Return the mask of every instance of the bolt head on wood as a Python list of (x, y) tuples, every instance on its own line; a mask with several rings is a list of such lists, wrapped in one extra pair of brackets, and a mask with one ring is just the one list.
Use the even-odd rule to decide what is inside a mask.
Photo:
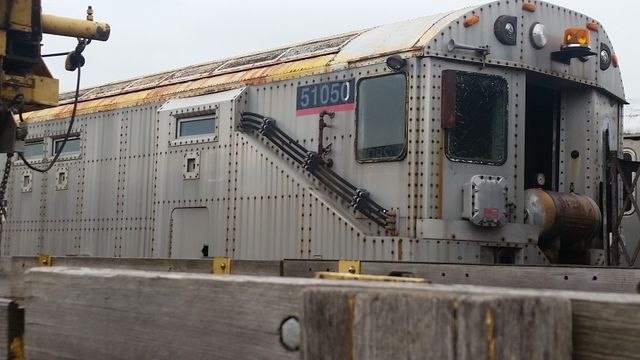
[(282, 322), (280, 329), (281, 343), (286, 349), (291, 351), (295, 351), (299, 350), (300, 342), (300, 337), (301, 331), (299, 322), (296, 317), (290, 317)]

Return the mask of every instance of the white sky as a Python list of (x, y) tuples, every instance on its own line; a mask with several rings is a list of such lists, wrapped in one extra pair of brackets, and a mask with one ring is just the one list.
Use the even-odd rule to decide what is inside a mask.
[[(411, 0), (399, 1), (359, 0), (331, 0), (315, 1), (293, 0), (252, 0), (222, 1), (186, 0), (177, 1), (159, 0), (152, 1), (96, 0), (42, 0), (43, 13), (84, 19), (87, 5), (93, 5), (95, 21), (108, 22), (112, 27), (111, 37), (107, 43), (94, 42), (85, 50), (86, 64), (83, 70), (82, 88), (192, 65), (226, 57), (263, 50), (321, 37), (453, 10), (485, 2), (464, 0)], [(640, 98), (640, 66), (635, 65), (640, 55), (640, 47), (637, 40), (637, 17), (640, 12), (640, 2), (616, 0), (555, 0), (554, 3), (592, 16), (602, 23), (611, 39), (620, 63), (627, 98)], [(63, 58), (46, 60), (50, 69), (61, 82), (61, 91), (74, 90), (75, 74), (64, 71)], [(43, 54), (72, 50), (75, 46), (76, 39), (45, 36)]]

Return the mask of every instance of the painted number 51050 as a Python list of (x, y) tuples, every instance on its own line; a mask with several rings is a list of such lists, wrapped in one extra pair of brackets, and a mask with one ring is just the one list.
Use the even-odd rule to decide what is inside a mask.
[(329, 82), (300, 86), (297, 90), (297, 105), (296, 107), (298, 115), (318, 113), (324, 110), (345, 111), (353, 108), (353, 106), (343, 106), (345, 105), (354, 104), (354, 79), (345, 81)]

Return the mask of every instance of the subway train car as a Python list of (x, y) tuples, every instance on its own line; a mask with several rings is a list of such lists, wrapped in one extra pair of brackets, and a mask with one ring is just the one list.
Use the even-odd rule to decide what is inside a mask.
[[(630, 201), (623, 204), (624, 214), (621, 222), (623, 239), (625, 245), (627, 256), (620, 256), (621, 263), (629, 266), (640, 267), (640, 260), (638, 260), (640, 249), (640, 213), (637, 212), (637, 205)], [(623, 149), (622, 158), (627, 161), (638, 161), (638, 155), (640, 152), (640, 102), (636, 99), (632, 99), (626, 107), (623, 120)], [(624, 174), (627, 180), (632, 186), (637, 172), (631, 169)], [(624, 192), (623, 196), (631, 193), (634, 197), (634, 199), (638, 199), (638, 191), (637, 186), (633, 186)]]
[[(33, 255), (166, 258), (202, 258), (222, 256), (238, 259), (344, 259), (497, 264), (610, 264), (613, 235), (622, 206), (617, 176), (607, 170), (610, 160), (620, 157), (624, 92), (616, 52), (601, 23), (589, 16), (545, 2), (501, 1), (221, 60), (81, 90), (76, 100), (74, 93), (63, 94), (58, 107), (22, 114), (30, 126), (24, 158), (35, 167), (47, 165), (58, 151), (62, 155), (49, 172), (40, 175), (14, 159), (7, 190), (8, 214), (2, 232), (1, 255)], [(61, 147), (76, 103), (78, 111), (65, 146)]]

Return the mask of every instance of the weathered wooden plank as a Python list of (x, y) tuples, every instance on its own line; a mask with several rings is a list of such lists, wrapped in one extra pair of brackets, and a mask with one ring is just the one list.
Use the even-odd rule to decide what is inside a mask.
[[(373, 289), (389, 292), (411, 291), (428, 296), (461, 296), (480, 295), (484, 297), (528, 297), (532, 299), (559, 298), (570, 300), (573, 314), (574, 349), (576, 354), (595, 354), (597, 359), (617, 359), (624, 353), (629, 359), (640, 353), (640, 323), (634, 315), (640, 313), (640, 295), (506, 289), (459, 285), (455, 286), (388, 283), (368, 283), (306, 279), (147, 272), (122, 270), (54, 268), (35, 268), (27, 275), (27, 349), (29, 358), (50, 358), (51, 353), (61, 357), (102, 359), (113, 358), (210, 358), (214, 348), (218, 358), (295, 358), (299, 354), (286, 350), (280, 343), (278, 328), (283, 320), (291, 316), (300, 317), (304, 305), (303, 291), (307, 289), (336, 288), (362, 292)], [(414, 317), (423, 313), (397, 299), (389, 301), (385, 311), (379, 310), (392, 316)], [(535, 340), (540, 342), (539, 348), (544, 350), (546, 344), (563, 337), (556, 332), (542, 331)], [(524, 319), (513, 325), (527, 324), (534, 332), (552, 325)], [(510, 327), (496, 319), (496, 335)], [(537, 346), (521, 349), (526, 355), (535, 354)], [(394, 317), (378, 323), (398, 321), (402, 324), (402, 317)], [(623, 334), (624, 349), (614, 346)], [(530, 306), (545, 312), (543, 305)], [(599, 343), (594, 341), (588, 336), (599, 336)], [(523, 306), (523, 313), (533, 311)], [(615, 312), (602, 311), (614, 307)]]
[[(111, 258), (89, 257), (52, 257), (53, 266), (83, 267), (123, 269), (130, 269), (150, 271), (184, 272), (197, 273), (212, 273), (212, 259), (177, 259), (155, 258)], [(41, 266), (38, 262), (38, 257), (30, 256), (18, 256), (14, 257), (0, 257), (0, 297), (24, 298), (24, 272), (31, 268)], [(281, 276), (281, 261), (237, 260), (233, 260), (232, 273), (239, 275)]]
[[(444, 284), (462, 284), (490, 286), (585, 291), (614, 292), (623, 293), (640, 293), (640, 273), (639, 269), (620, 268), (549, 266), (490, 265), (387, 262), (362, 261), (361, 266), (362, 274), (387, 275), (393, 272), (411, 273), (418, 277), (427, 279), (433, 283)], [(317, 271), (337, 271), (337, 260), (283, 260), (283, 275), (297, 277), (312, 277)]]
[[(420, 263), (370, 262), (361, 262), (363, 274), (387, 275), (391, 272), (408, 272), (436, 283), (445, 284), (462, 284), (509, 287), (630, 293), (640, 292), (640, 271), (636, 269), (585, 267), (545, 267), (498, 265), (440, 264)], [(211, 273), (211, 259), (147, 259), (125, 258), (63, 257), (53, 257), (53, 263), (57, 266), (131, 269), (155, 271)], [(310, 277), (317, 271), (337, 271), (338, 262), (331, 260), (295, 260), (273, 261), (233, 260), (232, 274), (243, 275), (252, 275)], [(23, 272), (34, 266), (38, 266), (37, 257), (0, 257), (0, 296), (18, 298), (23, 297)]]
[(422, 292), (393, 289), (362, 290), (317, 288), (305, 290), (303, 314), (303, 358), (311, 360), (320, 359), (471, 359), (570, 359), (572, 351), (571, 330), (571, 307), (568, 299), (546, 297), (540, 298), (525, 296), (476, 295), (472, 296), (441, 292)]
[(589, 360), (616, 359), (640, 359), (640, 309), (636, 303), (574, 300), (573, 322), (575, 327), (573, 335), (576, 348), (574, 358)]
[(9, 311), (9, 307), (13, 305), (13, 301), (9, 299), (0, 298), (0, 357), (8, 358), (9, 354), (9, 345), (10, 347), (9, 338), (10, 326), (9, 324), (10, 318)]
[(22, 338), (24, 327), (24, 312), (19, 308), (17, 303), (9, 299), (0, 298), (0, 357), (10, 359), (24, 359), (23, 353)]
[(74, 270), (54, 267), (34, 269), (27, 277), (28, 292), (26, 317), (27, 335), (27, 359), (57, 358), (74, 359), (154, 359), (251, 358), (292, 359), (297, 355), (283, 348), (279, 341), (279, 325), (284, 318), (298, 315), (299, 307), (295, 300), (300, 300), (300, 288), (292, 287), (285, 283), (233, 280), (228, 276), (176, 273), (165, 273), (118, 270)]

